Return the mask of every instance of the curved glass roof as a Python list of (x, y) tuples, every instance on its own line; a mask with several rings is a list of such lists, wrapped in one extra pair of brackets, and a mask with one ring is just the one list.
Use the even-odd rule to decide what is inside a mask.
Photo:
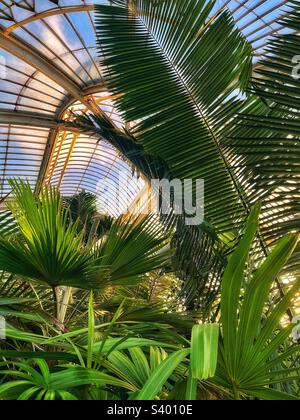
[[(85, 189), (98, 195), (101, 211), (116, 215), (113, 199), (106, 195), (103, 186), (103, 179), (116, 185), (120, 171), (131, 177), (131, 169), (111, 146), (90, 136), (69, 131), (58, 123), (70, 108), (83, 112), (90, 99), (121, 127), (122, 122), (115, 110), (113, 99), (106, 90), (101, 68), (97, 62), (95, 31), (93, 20), (93, 4), (106, 3), (110, 1), (58, 0), (54, 1), (42, 0), (0, 0), (0, 7), (0, 199), (10, 193), (7, 179), (13, 176), (19, 176), (29, 180), (33, 188), (42, 180), (60, 186), (64, 194), (70, 195)], [(268, 36), (281, 30), (278, 20), (285, 12), (289, 1), (277, 0), (217, 0), (215, 8), (227, 7), (233, 14), (238, 25), (253, 45), (256, 55), (260, 55), (266, 45)], [(143, 181), (133, 180), (133, 190), (129, 194), (131, 200), (143, 187)]]

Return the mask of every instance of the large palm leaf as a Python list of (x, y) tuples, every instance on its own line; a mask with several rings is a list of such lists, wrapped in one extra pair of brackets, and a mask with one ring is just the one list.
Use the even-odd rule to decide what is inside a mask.
[[(254, 95), (245, 98), (240, 94), (247, 85), (251, 70), (251, 49), (236, 27), (230, 14), (224, 11), (215, 16), (211, 15), (215, 2), (191, 0), (185, 2), (174, 0), (158, 2), (151, 0), (133, 0), (129, 2), (118, 1), (112, 6), (96, 6), (96, 23), (99, 43), (105, 56), (111, 90), (120, 95), (118, 105), (126, 121), (136, 122), (133, 132), (137, 141), (144, 146), (145, 150), (164, 159), (173, 176), (181, 178), (205, 178), (205, 198), (206, 220), (229, 238), (234, 238), (255, 202), (262, 200), (261, 230), (258, 234), (260, 251), (267, 255), (271, 245), (285, 234), (298, 228), (298, 157), (297, 98), (299, 81), (291, 81), (292, 67), (292, 55), (299, 51), (299, 36), (292, 34), (277, 36), (271, 44), (271, 56), (261, 63), (266, 68), (260, 72), (260, 79), (253, 81)], [(299, 2), (295, 1), (290, 16), (282, 22), (288, 29), (299, 30)], [(297, 266), (297, 252), (290, 265), (294, 271)], [(268, 101), (279, 105), (270, 107)]]
[[(218, 291), (219, 279), (226, 261), (224, 246), (208, 226), (213, 225), (224, 233), (233, 231), (245, 217), (248, 209), (238, 181), (228, 163), (226, 153), (222, 149), (222, 141), (230, 127), (230, 122), (241, 105), (241, 101), (236, 98), (238, 90), (244, 88), (250, 75), (251, 49), (234, 25), (232, 18), (225, 12), (208, 20), (215, 2), (197, 1), (193, 0), (188, 2), (172, 1), (159, 3), (147, 0), (131, 2), (129, 12), (123, 2), (118, 2), (120, 7), (97, 7), (96, 19), (99, 43), (105, 54), (112, 91), (124, 93), (117, 102), (126, 121), (138, 121), (132, 133), (119, 133), (99, 116), (93, 118), (93, 131), (107, 139), (129, 160), (150, 179), (157, 178), (205, 178), (205, 203), (207, 223), (200, 227), (188, 228), (181, 219), (176, 221), (177, 231), (173, 243), (177, 250), (174, 259), (176, 271), (186, 280), (184, 294), (190, 307), (201, 308), (207, 315)], [(87, 130), (91, 125), (86, 118), (80, 122)]]
[(82, 235), (76, 235), (77, 223), (69, 223), (67, 210), (63, 209), (62, 200), (58, 192), (52, 188), (42, 190), (40, 199), (36, 199), (28, 183), (12, 180), (10, 182), (14, 195), (14, 200), (8, 204), (19, 229), (19, 234), (14, 237), (1, 237), (0, 244), (0, 269), (9, 273), (13, 273), (26, 278), (40, 282), (54, 288), (61, 285), (69, 284), (75, 286), (83, 285), (82, 281), (91, 256), (88, 252), (84, 252), (82, 244)]
[[(183, 294), (189, 307), (200, 309), (205, 317), (211, 312), (211, 306), (219, 290), (219, 279), (227, 260), (226, 255), (228, 248), (219, 238), (212, 227), (208, 223), (204, 223), (200, 226), (186, 226), (184, 217), (177, 216), (171, 213), (168, 217), (163, 217), (163, 222), (173, 227), (176, 232), (171, 243), (175, 251), (173, 258), (173, 267), (180, 277), (185, 280)], [(125, 129), (123, 131), (117, 128), (102, 114), (81, 116), (76, 119), (76, 123), (81, 130), (91, 133), (100, 139), (104, 138), (112, 144), (120, 153), (121, 158), (126, 160), (128, 164), (132, 165), (133, 171), (143, 174), (149, 183), (154, 179), (172, 179), (173, 177), (166, 162), (157, 156), (147, 153), (143, 145), (137, 142), (135, 138)]]
[[(164, 266), (169, 260), (171, 255), (169, 246), (170, 234), (164, 228), (156, 217), (152, 215), (136, 219), (129, 218), (127, 221), (121, 218), (114, 222), (108, 235), (100, 241), (95, 252), (97, 258), (101, 259), (101, 265), (110, 267), (109, 276), (112, 284), (123, 285), (133, 284), (141, 279), (142, 275)], [(95, 272), (97, 277), (97, 268)]]
[(77, 287), (81, 289), (97, 289), (115, 285), (136, 283), (144, 273), (159, 268), (165, 264), (169, 257), (168, 239), (169, 235), (159, 222), (150, 216), (136, 220), (126, 220), (120, 219), (114, 222), (108, 235), (97, 245), (92, 243), (88, 246), (84, 243), (82, 233), (77, 234), (77, 222), (70, 221), (69, 210), (64, 207), (62, 199), (55, 188), (47, 188), (42, 191), (39, 200), (35, 197), (28, 183), (12, 180), (11, 184), (15, 198), (10, 207), (18, 226), (20, 234), (12, 237), (0, 237), (0, 269), (54, 288), (61, 286)]
[[(259, 62), (253, 78), (253, 93), (259, 96), (260, 100), (254, 100), (251, 106), (240, 115), (240, 123), (226, 142), (229, 152), (238, 156), (233, 163), (239, 178), (243, 179), (243, 187), (252, 203), (259, 199), (263, 201), (261, 221), (262, 235), (268, 246), (288, 232), (299, 230), (300, 223), (299, 214), (299, 189), (300, 185), (299, 170), (299, 147), (300, 125), (299, 121), (300, 109), (299, 103), (300, 93), (300, 79), (293, 78), (294, 58), (300, 52), (300, 36), (294, 32), (300, 30), (300, 1), (294, 1), (286, 18), (281, 22), (285, 29), (284, 34), (275, 36), (271, 39), (264, 58)], [(299, 272), (299, 252), (296, 252), (289, 264), (288, 271)]]
[(114, 126), (113, 122), (103, 113), (84, 115), (77, 116), (75, 122), (69, 125), (75, 125), (79, 127), (81, 131), (90, 132), (94, 135), (99, 137), (99, 140), (103, 138), (115, 147), (120, 154), (120, 157), (124, 160), (139, 174), (143, 174), (148, 179), (169, 179), (173, 177), (167, 164), (163, 159), (155, 155), (147, 153), (143, 145), (137, 142), (134, 136), (126, 129), (121, 130)]
[(206, 211), (210, 221), (224, 231), (232, 229), (237, 220), (244, 212), (244, 206), (238, 183), (228, 164), (220, 142), (226, 131), (226, 126), (239, 108), (239, 101), (235, 101), (232, 96), (236, 89), (244, 87), (250, 75), (251, 49), (235, 26), (232, 18), (227, 12), (208, 20), (215, 2), (191, 0), (184, 2), (174, 0), (166, 2), (154, 2), (150, 0), (138, 0), (118, 6), (96, 6), (96, 23), (99, 42), (106, 58), (105, 63), (108, 67), (112, 91), (123, 94), (118, 101), (119, 108), (126, 121), (137, 121), (134, 131), (137, 140), (142, 143), (147, 151), (164, 159), (167, 163), (174, 177), (185, 178), (204, 178), (206, 182)]

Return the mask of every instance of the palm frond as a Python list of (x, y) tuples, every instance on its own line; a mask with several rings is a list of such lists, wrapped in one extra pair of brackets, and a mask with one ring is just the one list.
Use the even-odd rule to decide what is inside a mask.
[[(194, 227), (186, 226), (183, 219), (171, 213), (167, 218), (163, 217), (163, 223), (169, 224), (176, 232), (171, 243), (175, 251), (173, 259), (173, 266), (175, 270), (185, 281), (185, 285), (183, 293), (189, 307), (195, 307), (202, 310), (204, 314), (208, 314), (211, 309), (208, 302), (212, 303), (219, 290), (218, 280), (226, 263), (226, 258), (222, 249), (224, 246), (218, 237), (213, 228), (206, 223), (199, 227)], [(147, 178), (150, 183), (152, 179), (172, 179), (172, 175), (169, 170), (167, 163), (153, 155), (147, 154), (143, 145), (137, 142), (131, 134), (117, 129), (101, 115), (81, 116), (75, 121), (81, 130), (87, 131), (107, 140), (120, 152), (122, 158), (126, 160), (133, 167), (133, 171), (141, 173)], [(206, 295), (207, 299), (201, 300), (201, 295)]]
[[(262, 200), (261, 227), (259, 234), (259, 250), (267, 255), (274, 243), (287, 233), (299, 229), (298, 158), (298, 139), (299, 135), (297, 98), (300, 81), (292, 79), (293, 59), (299, 48), (299, 37), (293, 32), (299, 28), (299, 1), (292, 2), (290, 13), (282, 22), (287, 31), (271, 40), (266, 57), (258, 66), (259, 77), (254, 78), (252, 95), (245, 97), (241, 94), (247, 87), (251, 72), (251, 49), (236, 27), (230, 14), (226, 11), (211, 17), (214, 1), (200, 1), (192, 0), (185, 2), (174, 0), (159, 3), (148, 0), (134, 0), (129, 3), (120, 1), (111, 6), (96, 6), (96, 22), (99, 46), (104, 53), (111, 90), (120, 96), (117, 101), (119, 110), (126, 121), (135, 123), (132, 133), (146, 151), (162, 158), (167, 164), (173, 177), (205, 180), (205, 201), (206, 221), (222, 235), (238, 237), (252, 206)], [(298, 252), (295, 254), (286, 271), (297, 271)]]
[(0, 266), (1, 270), (31, 279), (55, 288), (60, 285), (67, 285), (70, 281), (75, 288), (80, 284), (90, 257), (88, 253), (83, 251), (82, 237), (76, 234), (77, 224), (68, 222), (68, 212), (62, 208), (62, 200), (58, 192), (54, 188), (45, 189), (41, 194), (40, 200), (36, 198), (31, 190), (30, 185), (21, 181), (12, 180), (10, 182), (14, 195), (14, 199), (9, 205), (11, 211), (18, 226), (20, 233), (17, 238), (0, 238)]
[(81, 192), (70, 197), (65, 197), (63, 198), (65, 206), (69, 209), (71, 219), (74, 223), (78, 223), (77, 228), (78, 234), (83, 233), (84, 237), (84, 241), (86, 244), (101, 237), (104, 234), (108, 232), (113, 222), (113, 218), (107, 215), (102, 215), (98, 214), (97, 201), (96, 195), (82, 190)]
[[(170, 242), (170, 233), (164, 227), (157, 216), (150, 215), (145, 217), (133, 217), (126, 220), (122, 217), (114, 222), (107, 236), (100, 240), (95, 251), (96, 259), (100, 261), (102, 266), (109, 267), (109, 279), (113, 285), (127, 285), (139, 282), (144, 274), (160, 268), (167, 264), (170, 259), (171, 253), (169, 244)], [(97, 265), (94, 272), (97, 274)]]
[(77, 222), (70, 221), (69, 210), (64, 207), (62, 199), (55, 188), (45, 188), (41, 193), (40, 197), (36, 198), (28, 183), (10, 180), (14, 195), (14, 200), (9, 205), (21, 233), (18, 237), (0, 238), (0, 269), (7, 272), (12, 273), (54, 288), (58, 286), (78, 287), (82, 289), (104, 288), (110, 285), (128, 285), (131, 281), (137, 282), (141, 275), (161, 267), (167, 262), (170, 256), (169, 243), (170, 234), (161, 224), (157, 217), (151, 216), (134, 219), (127, 219), (120, 218), (113, 223), (108, 234), (101, 239), (97, 244), (86, 245), (83, 240), (83, 233), (77, 233)]
[(227, 254), (230, 249), (220, 239), (212, 227), (205, 223), (200, 226), (186, 226), (184, 220), (180, 219), (177, 224), (177, 229), (172, 241), (175, 252), (173, 259), (173, 266), (176, 272), (184, 281), (182, 293), (188, 308), (199, 310), (202, 314), (202, 319), (209, 319), (216, 311), (215, 307), (220, 287), (220, 279), (227, 262)]
[(143, 175), (148, 179), (169, 179), (173, 178), (166, 162), (161, 158), (159, 156), (147, 153), (143, 145), (137, 142), (134, 136), (125, 128), (123, 130), (116, 128), (110, 120), (104, 114), (93, 114), (91, 115), (84, 115), (78, 116), (72, 125), (76, 124), (83, 132), (90, 132), (99, 137), (99, 140), (103, 138), (115, 147), (120, 154), (120, 157), (124, 160), (131, 166), (133, 171)]
[(133, 132), (138, 142), (143, 145), (147, 152), (159, 156), (166, 161), (174, 177), (206, 180), (206, 213), (210, 222), (224, 231), (234, 229), (240, 216), (243, 220), (244, 207), (232, 173), (222, 150), (221, 141), (230, 122), (240, 106), (239, 100), (234, 98), (234, 92), (244, 87), (250, 75), (251, 49), (237, 29), (230, 15), (226, 12), (208, 21), (214, 2), (190, 0), (184, 3), (176, 0), (156, 3), (149, 0), (131, 1), (129, 6), (96, 6), (96, 24), (99, 44), (106, 58), (105, 63), (109, 67), (110, 87), (114, 93), (123, 94), (117, 102), (125, 121), (136, 122)]
[[(238, 178), (242, 180), (242, 185), (250, 202), (255, 203), (258, 199), (263, 202), (261, 218), (261, 231), (263, 239), (267, 248), (271, 246), (280, 238), (288, 233), (298, 231), (300, 225), (299, 210), (300, 212), (299, 199), (300, 180), (299, 173), (299, 151), (300, 125), (299, 118), (300, 78), (293, 77), (293, 70), (295, 66), (294, 57), (300, 52), (300, 37), (295, 31), (300, 30), (300, 1), (293, 1), (286, 17), (281, 23), (285, 29), (284, 33), (273, 37), (267, 47), (265, 57), (258, 63), (258, 67), (254, 76), (252, 93), (260, 98), (253, 98), (251, 105), (239, 115), (239, 124), (226, 140), (226, 148), (232, 160), (232, 165)], [(299, 273), (299, 249), (285, 268), (285, 272)]]

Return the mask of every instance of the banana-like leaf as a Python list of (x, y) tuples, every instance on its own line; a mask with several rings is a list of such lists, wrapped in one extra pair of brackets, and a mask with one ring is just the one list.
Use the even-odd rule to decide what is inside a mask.
[(197, 325), (193, 327), (191, 345), (191, 371), (193, 379), (206, 380), (215, 376), (217, 366), (218, 354), (219, 328), (219, 324), (203, 324), (201, 325)]

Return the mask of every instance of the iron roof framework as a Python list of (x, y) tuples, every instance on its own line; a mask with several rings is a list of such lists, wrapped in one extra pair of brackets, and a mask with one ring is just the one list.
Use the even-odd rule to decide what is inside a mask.
[[(33, 189), (41, 180), (60, 186), (64, 194), (71, 195), (83, 189), (97, 194), (103, 211), (115, 215), (114, 199), (105, 194), (103, 181), (109, 182), (117, 189), (119, 173), (131, 177), (131, 169), (122, 159), (114, 149), (103, 140), (99, 143), (91, 136), (70, 131), (59, 122), (71, 106), (78, 111), (90, 110), (89, 99), (95, 100), (101, 110), (107, 114), (117, 125), (122, 123), (115, 109), (113, 100), (105, 88), (102, 69), (98, 63), (95, 30), (93, 19), (93, 3), (106, 3), (110, 0), (87, 1), (83, 0), (58, 0), (54, 1), (42, 0), (0, 0), (0, 82), (0, 197), (6, 197), (9, 192), (8, 179), (13, 176), (29, 179)], [(269, 36), (283, 30), (278, 23), (279, 17), (285, 14), (289, 0), (216, 0), (216, 9), (226, 7), (231, 11), (238, 25), (252, 44), (257, 56), (261, 55)], [(133, 198), (142, 188), (142, 182), (135, 181), (130, 197)]]

